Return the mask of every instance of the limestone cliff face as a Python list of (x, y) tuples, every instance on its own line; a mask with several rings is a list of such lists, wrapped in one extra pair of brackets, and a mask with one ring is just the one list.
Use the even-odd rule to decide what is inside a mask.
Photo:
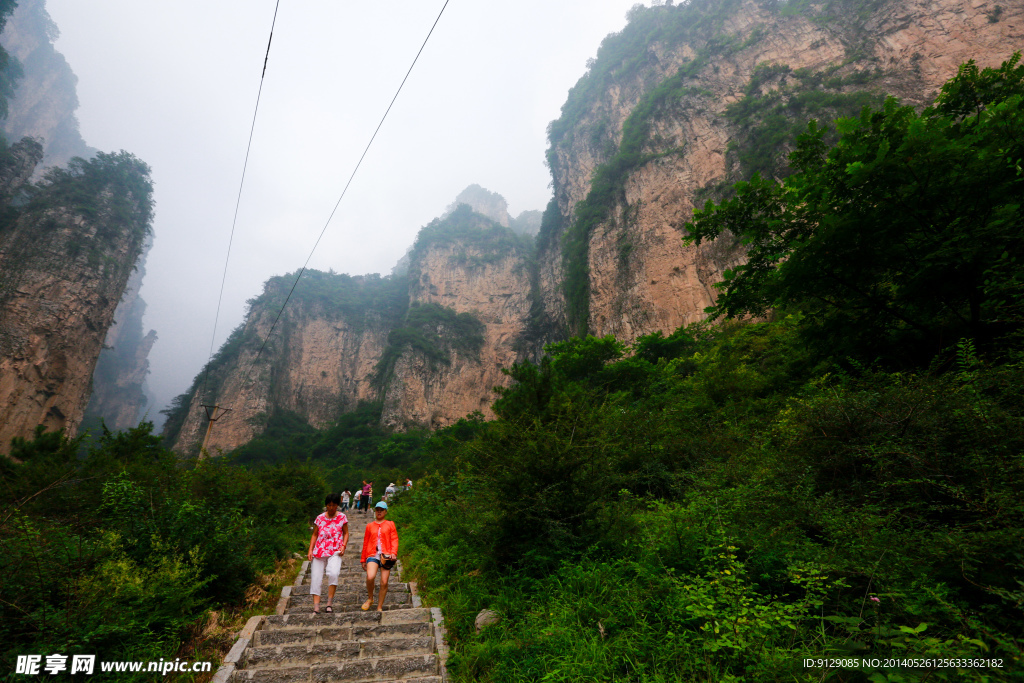
[(0, 159), (0, 208), (7, 208), (29, 180), (42, 157), (43, 151), (41, 144), (36, 140), (28, 138), (12, 145), (9, 149), (6, 159)]
[(231, 408), (218, 418), (207, 446), (211, 454), (230, 451), (260, 434), (270, 413), (291, 411), (315, 427), (325, 427), (361, 402), (381, 404), (381, 425), (394, 429), (443, 427), (478, 410), (490, 418), (495, 386), (508, 384), (502, 370), (523, 356), (522, 339), (531, 307), (530, 268), (531, 240), (463, 205), (424, 228), (410, 253), (407, 274), (387, 277), (338, 275), (307, 270), (258, 361), (253, 363), (292, 282), (291, 278), (273, 278), (252, 305), (246, 323), (232, 335), (210, 365), (209, 379), (202, 372), (169, 415), (165, 433), (180, 453), (197, 452), (209, 423), (203, 403)]
[[(29, 436), (37, 424), (74, 433), (82, 420), (90, 390), (90, 382), (103, 340), (149, 230), (151, 215), (151, 188), (146, 165), (125, 153), (103, 156), (52, 175), (34, 190), (28, 202), (0, 228), (0, 449), (6, 452), (12, 437)], [(38, 161), (42, 151), (36, 142), (29, 158)], [(21, 179), (28, 170), (24, 169), (10, 175)]]
[(91, 157), (96, 151), (88, 146), (81, 137), (75, 112), (79, 104), (76, 91), (77, 78), (64, 58), (52, 45), (60, 32), (45, 10), (45, 0), (19, 0), (18, 5), (0, 35), (0, 43), (21, 64), (23, 75), (16, 85), (14, 97), (10, 100), (8, 116), (1, 126), (6, 138), (15, 140), (28, 136), (42, 139), (44, 148), (43, 166), (64, 165), (74, 156)]
[[(434, 428), (444, 427), (475, 411), (490, 419), (495, 386), (507, 386), (509, 378), (500, 371), (522, 358), (521, 343), (530, 310), (530, 282), (527, 244), (516, 245), (507, 241), (488, 242), (452, 237), (432, 240), (414, 250), (409, 293), (411, 304), (436, 304), (460, 314), (469, 314), (482, 324), (482, 341), (476, 349), (468, 353), (448, 345), (449, 363), (434, 363), (413, 349), (407, 350), (397, 362), (385, 392), (382, 426), (398, 429), (413, 425)], [(507, 231), (499, 225), (480, 221), (480, 231)]]
[[(563, 285), (566, 276), (562, 237), (577, 219), (576, 209), (590, 194), (595, 173), (623, 147), (629, 117), (642, 106), (649, 106), (642, 161), (628, 170), (606, 218), (586, 234), (588, 316), (574, 327), (597, 335), (613, 334), (626, 342), (656, 330), (667, 330), (704, 318), (703, 309), (715, 302), (714, 284), (725, 270), (743, 257), (728, 241), (698, 248), (683, 245), (683, 227), (705, 190), (724, 180), (739, 180), (744, 173), (730, 147), (745, 132), (726, 116), (727, 106), (746, 97), (785, 87), (785, 77), (752, 82), (760, 64), (788, 65), (790, 73), (802, 69), (847, 79), (835, 91), (848, 93), (858, 89), (896, 95), (908, 104), (923, 105), (964, 61), (974, 58), (981, 66), (996, 66), (1024, 44), (1024, 5), (1004, 2), (1000, 14), (989, 0), (964, 3), (923, 0), (899, 0), (875, 5), (867, 16), (857, 15), (869, 6), (852, 3), (828, 3), (829, 18), (789, 15), (758, 2), (710, 2), (642, 9), (640, 20), (669, 22), (676, 13), (703, 11), (710, 18), (683, 38), (646, 44), (639, 68), (627, 73), (616, 65), (586, 76), (571, 95), (560, 122), (554, 123), (550, 156), (559, 219), (539, 256), (542, 296), (548, 312), (572, 328)], [(656, 88), (674, 76), (679, 79), (674, 96), (658, 101)]]
[[(685, 4), (633, 8), (627, 29), (606, 39), (589, 73), (573, 89), (559, 119), (550, 127), (554, 198), (542, 217), (535, 243), (527, 237), (537, 225), (536, 212), (511, 219), (501, 196), (475, 185), (465, 190), (442, 218), (425, 227), (388, 282), (402, 289), (402, 302), (370, 325), (353, 313), (329, 313), (330, 304), (294, 308), (272, 339), (250, 382), (239, 369), (253, 359), (257, 348), (240, 336), (234, 362), (216, 386), (234, 409), (214, 430), (213, 446), (228, 450), (254, 436), (270, 410), (292, 410), (319, 427), (362, 399), (382, 403), (381, 423), (388, 428), (443, 427), (477, 410), (490, 417), (494, 388), (508, 381), (500, 371), (520, 359), (539, 357), (545, 343), (573, 334), (612, 334), (624, 342), (703, 319), (725, 270), (742, 262), (743, 248), (728, 236), (696, 248), (683, 244), (684, 228), (695, 208), (755, 171), (781, 178), (787, 171), (785, 160), (796, 130), (813, 117), (830, 121), (892, 94), (913, 105), (925, 105), (961, 63), (973, 58), (983, 66), (997, 65), (1024, 43), (1024, 5), (975, 0), (965, 4), (942, 0), (823, 0), (819, 3), (736, 0), (693, 0)], [(179, 448), (195, 448), (204, 428), (198, 383), (185, 399)], [(272, 318), (254, 306), (244, 332), (265, 334)]]
[[(217, 420), (207, 447), (211, 454), (230, 451), (261, 433), (270, 412), (283, 409), (302, 416), (314, 427), (324, 427), (362, 401), (375, 400), (377, 393), (373, 380), (375, 367), (387, 345), (387, 336), (400, 312), (395, 300), (403, 297), (390, 278), (345, 276), (308, 271), (257, 360), (262, 342), (267, 338), (292, 280), (286, 277), (269, 280), (262, 296), (253, 301), (247, 320), (231, 337), (211, 363), (209, 378), (201, 371), (188, 394), (187, 410), (179, 427), (169, 418), (167, 433), (179, 453), (197, 452), (207, 429), (207, 414), (201, 404), (217, 404), (231, 410)], [(318, 297), (314, 291), (320, 285), (334, 296)], [(339, 305), (338, 300), (347, 297), (352, 305)]]
[(99, 424), (100, 420), (111, 430), (124, 430), (135, 426), (146, 416), (145, 409), (148, 403), (146, 381), (149, 370), (148, 354), (157, 340), (156, 330), (150, 330), (144, 335), (142, 320), (147, 305), (139, 294), (145, 271), (146, 256), (152, 244), (148, 241), (127, 283), (125, 292), (114, 313), (114, 322), (108, 331), (93, 375), (92, 392), (86, 411), (85, 422)]

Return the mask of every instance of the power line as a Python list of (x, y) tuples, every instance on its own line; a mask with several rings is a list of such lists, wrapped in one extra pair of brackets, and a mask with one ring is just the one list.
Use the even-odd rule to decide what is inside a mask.
[(445, 0), (444, 4), (441, 9), (388, 106), (353, 170), (304, 264), (297, 275), (290, 290), (260, 348), (244, 374), (243, 384), (250, 376), (253, 368), (259, 359), (280, 319), (299, 281), (307, 268), (312, 257), (369, 150), (419, 58), (436, 27), (447, 6), (449, 0)]
[(208, 360), (205, 370), (202, 395), (205, 399), (208, 386), (209, 373), (213, 355), (216, 336), (229, 262), (237, 221), (242, 193), (254, 132), (269, 55), (280, 0), (276, 0), (274, 13), (264, 60), (261, 76), (243, 167), (234, 213), (218, 300)]

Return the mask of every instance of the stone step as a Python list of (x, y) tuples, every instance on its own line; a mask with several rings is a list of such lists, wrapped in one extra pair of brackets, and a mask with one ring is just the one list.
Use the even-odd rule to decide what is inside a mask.
[[(367, 581), (361, 583), (339, 584), (334, 593), (335, 597), (345, 595), (367, 595)], [(296, 586), (292, 591), (290, 604), (312, 604), (313, 596), (309, 592), (309, 586)], [(393, 593), (404, 595), (409, 593), (409, 584), (388, 583), (387, 592), (389, 596)], [(326, 601), (328, 588), (324, 585), (321, 589), (321, 599)], [(381, 583), (375, 583), (375, 594)], [(300, 588), (307, 589), (304, 593), (296, 590)]]
[(355, 640), (419, 637), (433, 637), (432, 623), (427, 622), (411, 622), (407, 623), (359, 625), (352, 625), (341, 627), (263, 630), (255, 632), (252, 645), (259, 647), (282, 645), (314, 644)]
[[(366, 572), (359, 564), (358, 559), (352, 560), (346, 558), (341, 567), (339, 573), (340, 578), (361, 576), (364, 577)], [(308, 585), (310, 582), (310, 575), (311, 571), (307, 571), (303, 579), (303, 585)]]
[(438, 661), (435, 654), (377, 658), (355, 659), (339, 663), (281, 668), (236, 669), (231, 678), (232, 683), (307, 683), (311, 681), (318, 683), (360, 683), (373, 681), (413, 683), (424, 679), (438, 681)]
[[(392, 600), (393, 596), (389, 594), (385, 600), (383, 607), (384, 611), (413, 609), (411, 599), (404, 602), (396, 602)], [(350, 612), (360, 611), (361, 605), (365, 602), (364, 598), (357, 602), (352, 602), (336, 603), (333, 607), (336, 612), (352, 613)], [(307, 605), (290, 606), (285, 609), (284, 615), (295, 615), (308, 614), (312, 616), (316, 616), (312, 611), (312, 604)], [(327, 614), (324, 610), (325, 605), (321, 604), (321, 611), (322, 615)], [(376, 601), (370, 611), (376, 611)]]
[(431, 619), (430, 610), (426, 608), (409, 608), (399, 610), (388, 610), (384, 612), (368, 611), (364, 612), (360, 610), (316, 615), (308, 611), (291, 614), (267, 616), (265, 622), (265, 630), (329, 628), (403, 624), (412, 623), (429, 623)]
[(310, 666), (322, 664), (341, 663), (356, 659), (377, 659), (419, 654), (432, 654), (435, 639), (431, 636), (422, 637), (335, 641), (316, 644), (280, 645), (247, 648), (241, 663), (243, 668), (248, 669), (274, 667), (280, 668), (304, 665)]
[[(361, 609), (368, 597), (365, 590), (358, 593), (345, 594), (339, 593), (335, 595), (332, 606), (334, 612), (353, 612)], [(312, 597), (300, 596), (299, 598), (291, 599), (286, 606), (286, 614), (296, 613), (296, 611), (312, 611), (314, 606)], [(384, 601), (384, 607), (411, 604), (411, 593), (400, 593), (394, 594), (389, 592)], [(327, 598), (322, 595), (319, 607), (322, 612), (327, 607)], [(373, 605), (376, 606), (379, 594), (375, 593)]]
[[(313, 614), (308, 569), (283, 602), (284, 614), (264, 617), (258, 630), (252, 633), (248, 644), (239, 651), (236, 667), (227, 680), (236, 683), (415, 683), (442, 683), (435, 630), (429, 609), (413, 607), (409, 584), (391, 580), (383, 612), (359, 610), (366, 597), (365, 572), (359, 565), (357, 552), (345, 556), (334, 600), (335, 613), (324, 613), (328, 588), (325, 576), (323, 580), (319, 615)], [(349, 546), (361, 547), (361, 539), (352, 534)], [(392, 578), (399, 579), (398, 571), (392, 571)]]
[[(358, 576), (352, 577), (340, 576), (337, 590), (341, 591), (347, 588), (356, 588), (364, 590), (366, 585), (365, 575), (361, 571)], [(308, 583), (300, 586), (294, 586), (291, 591), (290, 596), (306, 596), (310, 594), (310, 587)], [(395, 591), (404, 592), (409, 590), (408, 584), (389, 579), (389, 591)], [(326, 577), (324, 577), (321, 587), (321, 595), (326, 595), (327, 586), (328, 586)], [(380, 580), (379, 575), (375, 581), (375, 585), (380, 585)]]
[[(350, 576), (340, 575), (336, 590), (365, 590), (366, 582), (366, 575), (361, 572)], [(309, 583), (304, 583), (292, 587), (290, 595), (295, 596), (306, 596), (311, 595), (311, 587)], [(389, 579), (389, 590), (399, 590), (404, 591), (408, 590), (408, 584), (399, 581), (397, 576), (392, 575)], [(321, 583), (321, 595), (325, 594), (326, 589), (329, 585), (327, 577), (324, 576)], [(374, 581), (375, 585), (380, 585), (382, 580), (379, 575)]]

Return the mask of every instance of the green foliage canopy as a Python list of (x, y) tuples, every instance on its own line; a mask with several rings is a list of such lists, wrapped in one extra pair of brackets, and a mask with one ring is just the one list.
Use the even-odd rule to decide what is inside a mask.
[(105, 429), (90, 440), (83, 435), (74, 439), (38, 428), (33, 439), (14, 439), (11, 458), (0, 458), (0, 605), (0, 636), (4, 643), (0, 663), (11, 673), (17, 654), (94, 654), (104, 660), (152, 660), (197, 654), (178, 650), (182, 643), (207, 623), (208, 610), (238, 607), (259, 575), (307, 540), (306, 524), (319, 510), (327, 484), (319, 467), (292, 462), (248, 471), (223, 461), (182, 462), (151, 433), (152, 423), (145, 423), (117, 434)]
[(714, 314), (730, 316), (763, 315), (773, 307), (799, 306), (808, 315), (807, 338), (841, 355), (919, 363), (966, 335), (986, 346), (1021, 323), (1004, 319), (993, 304), (992, 290), (1005, 289), (1007, 275), (999, 263), (1024, 258), (1024, 177), (1019, 166), (1024, 154), (1024, 90), (1017, 56), (998, 68), (979, 72), (969, 63), (942, 92), (935, 107), (919, 114), (889, 98), (880, 110), (865, 109), (859, 118), (838, 121), (839, 143), (829, 150), (823, 142), (824, 131), (812, 121), (790, 160), (796, 173), (781, 183), (759, 177), (737, 185), (735, 197), (716, 206), (709, 201), (687, 227), (696, 244), (729, 231), (740, 237), (748, 252), (748, 262), (727, 273)]

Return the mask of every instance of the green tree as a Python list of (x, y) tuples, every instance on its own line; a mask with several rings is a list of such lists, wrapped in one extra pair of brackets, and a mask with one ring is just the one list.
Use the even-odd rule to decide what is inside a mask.
[(808, 315), (804, 327), (808, 337), (832, 354), (884, 359), (898, 363), (920, 363), (964, 337), (972, 337), (984, 348), (1014, 327), (997, 309), (995, 291), (1005, 297), (1015, 281), (1005, 264), (1024, 255), (1024, 179), (1019, 168), (1024, 146), (1024, 67), (1018, 66), (1019, 54), (996, 69), (979, 70), (969, 61), (943, 90), (935, 106), (919, 114), (890, 97), (879, 111), (865, 108), (860, 118), (838, 120), (839, 142), (829, 150), (823, 141), (824, 129), (812, 121), (789, 160), (797, 173), (780, 183), (758, 177), (736, 185), (735, 197), (716, 206), (709, 201), (687, 226), (692, 243), (712, 239), (728, 231), (739, 236), (747, 251), (748, 262), (726, 273), (717, 307), (711, 309), (716, 316), (764, 315), (770, 309), (797, 305)]

